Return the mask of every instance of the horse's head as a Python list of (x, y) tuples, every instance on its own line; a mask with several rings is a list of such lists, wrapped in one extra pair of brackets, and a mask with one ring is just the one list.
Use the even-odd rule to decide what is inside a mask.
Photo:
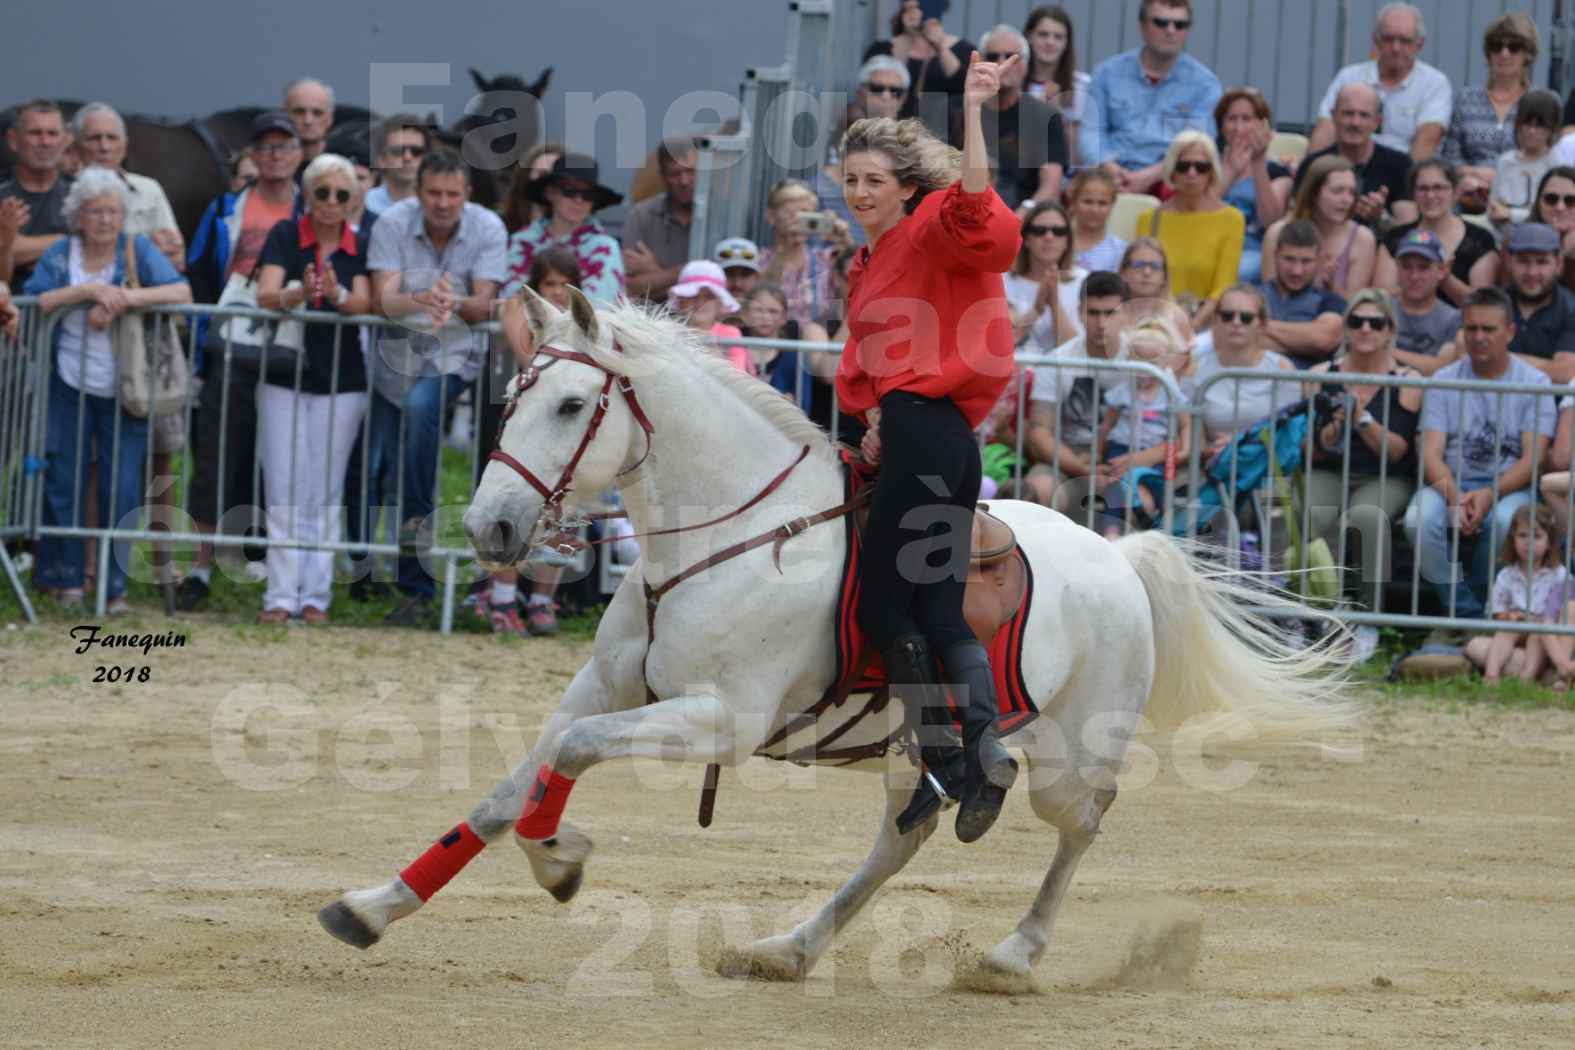
[(497, 449), (483, 474), (464, 521), (466, 531), (482, 562), (493, 570), (521, 562), (534, 541), (551, 539), (563, 518), (565, 505), (613, 486), (619, 474), (633, 468), (648, 449), (650, 427), (629, 386), (609, 325), (600, 322), (590, 301), (573, 288), (569, 313), (561, 312), (528, 287), (505, 308), (503, 324), (511, 346), (532, 350), (531, 364), (511, 382)]

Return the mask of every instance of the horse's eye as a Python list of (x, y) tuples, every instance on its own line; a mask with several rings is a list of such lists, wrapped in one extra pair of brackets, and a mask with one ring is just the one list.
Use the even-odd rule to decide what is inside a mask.
[(585, 406), (585, 400), (578, 398), (568, 398), (561, 403), (558, 412), (559, 416), (570, 417), (576, 415)]

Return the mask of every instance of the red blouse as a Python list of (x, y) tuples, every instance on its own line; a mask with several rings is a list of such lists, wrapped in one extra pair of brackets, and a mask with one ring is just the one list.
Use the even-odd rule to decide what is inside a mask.
[(842, 411), (860, 415), (896, 389), (934, 398), (950, 397), (974, 428), (986, 418), (1012, 376), (1014, 347), (1010, 315), (1002, 277), (1016, 259), (1021, 243), (1018, 220), (992, 188), (974, 195), (964, 191), (960, 182), (926, 196), (916, 209), (882, 237), (876, 251), (861, 249), (849, 272), (848, 339), (838, 367), (837, 391)]

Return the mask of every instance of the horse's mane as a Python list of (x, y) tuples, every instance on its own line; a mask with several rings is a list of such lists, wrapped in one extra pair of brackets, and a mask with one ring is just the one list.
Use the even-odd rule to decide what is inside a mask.
[[(588, 347), (582, 337), (576, 344), (609, 371), (638, 378), (639, 373), (668, 358), (688, 362), (717, 381), (792, 441), (810, 446), (811, 454), (834, 460), (837, 447), (826, 432), (807, 417), (799, 406), (773, 387), (736, 369), (696, 332), (660, 306), (644, 306), (620, 299), (614, 306), (597, 308), (598, 322), (610, 326), (623, 352), (610, 352), (600, 347)], [(574, 325), (566, 313), (561, 323), (572, 331)]]

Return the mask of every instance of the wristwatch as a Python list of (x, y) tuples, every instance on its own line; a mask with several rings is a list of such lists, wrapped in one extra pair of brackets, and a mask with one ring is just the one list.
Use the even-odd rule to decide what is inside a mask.
[(335, 299), (335, 303), (336, 307), (342, 306), (347, 302), (350, 292), (342, 285), (338, 288), (338, 293)]
[(1357, 426), (1360, 427), (1376, 423), (1376, 420), (1370, 411), (1364, 411), (1357, 421)]

